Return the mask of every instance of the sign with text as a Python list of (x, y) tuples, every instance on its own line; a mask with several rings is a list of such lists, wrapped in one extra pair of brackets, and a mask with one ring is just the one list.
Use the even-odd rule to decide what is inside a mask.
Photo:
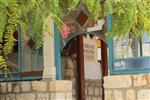
[(98, 52), (97, 45), (97, 41), (96, 37), (93, 37), (92, 39), (88, 36), (85, 38), (84, 36), (83, 43), (84, 47), (83, 45), (84, 53), (84, 63), (85, 75), (85, 79), (100, 79), (101, 77), (101, 67), (99, 61), (98, 63), (98, 59), (97, 55), (98, 57), (97, 50)]

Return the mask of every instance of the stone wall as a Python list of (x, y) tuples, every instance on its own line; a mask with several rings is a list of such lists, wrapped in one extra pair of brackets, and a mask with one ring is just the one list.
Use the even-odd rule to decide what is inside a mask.
[(86, 80), (85, 83), (85, 92), (86, 100), (102, 100), (102, 85), (101, 80)]
[[(78, 72), (77, 68), (78, 70), (77, 66), (78, 68), (77, 63), (77, 56), (75, 55), (71, 55), (73, 56), (62, 56), (62, 61), (63, 75), (63, 79), (66, 80), (70, 80), (73, 82), (72, 89), (73, 87), (72, 91), (73, 95), (73, 100), (78, 100), (79, 87), (78, 84)], [(86, 100), (102, 100), (102, 84), (101, 82), (103, 81), (99, 80), (93, 80), (87, 79), (89, 80), (85, 80), (85, 94)]]
[(150, 100), (150, 74), (140, 74), (138, 75), (120, 75), (108, 76), (104, 77), (104, 81), (105, 95), (105, 100)]
[(77, 62), (76, 58), (77, 60), (77, 55), (75, 54), (76, 55), (68, 56), (62, 56), (62, 60), (61, 58), (62, 64), (62, 76), (64, 80), (71, 80), (72, 82), (72, 88), (73, 100), (78, 100), (78, 79), (77, 66)]
[(58, 81), (41, 80), (39, 81), (28, 81), (12, 82), (1, 82), (0, 85), (0, 100), (72, 100), (72, 82), (70, 81), (62, 81), (64, 80)]

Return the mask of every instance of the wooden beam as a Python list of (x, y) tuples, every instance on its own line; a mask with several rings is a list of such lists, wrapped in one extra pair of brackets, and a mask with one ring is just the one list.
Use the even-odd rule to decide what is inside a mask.
[[(107, 48), (107, 44), (103, 41), (101, 41), (101, 57), (102, 71), (102, 83), (103, 85), (104, 83), (103, 77), (108, 75), (108, 59)], [(105, 23), (103, 26), (103, 31), (102, 31), (104, 35), (107, 31), (107, 29), (106, 22)], [(102, 94), (103, 92), (102, 96), (103, 100), (105, 100), (104, 93), (104, 88), (102, 84), (102, 90), (103, 91)], [(106, 20), (106, 19), (105, 17), (105, 22)]]
[(34, 71), (30, 72), (21, 72), (21, 77), (27, 77), (38, 76), (42, 76), (43, 75), (43, 71)]
[[(108, 59), (107, 48), (107, 44), (103, 41), (101, 41), (101, 56), (102, 60), (101, 58), (102, 62), (103, 74), (103, 76), (107, 76), (108, 74)], [(107, 31), (107, 30), (106, 21), (105, 23), (103, 27), (103, 31), (102, 31), (104, 35)], [(105, 17), (105, 22), (106, 20), (106, 19)]]
[(83, 35), (79, 35), (77, 38), (78, 42), (78, 65), (79, 69), (78, 67), (79, 71), (78, 69), (79, 73), (79, 96), (78, 100), (85, 100), (85, 86), (84, 81), (85, 83), (84, 70), (84, 59), (83, 44)]

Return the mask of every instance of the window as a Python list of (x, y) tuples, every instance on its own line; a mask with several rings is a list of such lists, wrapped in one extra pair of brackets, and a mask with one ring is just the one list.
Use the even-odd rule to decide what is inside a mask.
[(14, 35), (15, 40), (13, 52), (7, 56), (8, 60), (8, 66), (9, 66), (8, 70), (7, 78), (5, 78), (5, 74), (1, 72), (0, 73), (0, 80), (2, 81), (6, 81), (3, 79), (9, 80), (24, 80), (37, 79), (41, 79), (43, 70), (43, 47), (39, 48), (36, 48), (36, 44), (38, 41), (38, 34), (34, 34), (36, 35), (31, 38), (28, 34), (21, 34), (21, 33), (18, 29), (18, 32), (15, 32)]
[(145, 32), (142, 39), (138, 39), (136, 36), (131, 33), (127, 34), (123, 40), (122, 38), (122, 40), (115, 37), (109, 43), (109, 53), (113, 53), (109, 55), (110, 65), (110, 73), (112, 74), (129, 73), (137, 73), (150, 72), (150, 37), (148, 37), (146, 32)]

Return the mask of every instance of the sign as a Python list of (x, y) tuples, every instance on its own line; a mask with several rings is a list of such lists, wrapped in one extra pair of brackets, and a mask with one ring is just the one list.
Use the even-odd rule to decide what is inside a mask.
[(86, 43), (84, 45), (84, 55), (85, 61), (95, 61), (95, 50), (94, 45)]
[(91, 39), (88, 35), (85, 39), (85, 36), (83, 40), (84, 50), (84, 63), (85, 75), (85, 79), (100, 79), (101, 77), (101, 66), (99, 61), (98, 63), (98, 53), (97, 55), (98, 51), (97, 53), (98, 49), (97, 46), (97, 41), (96, 37), (94, 37)]

